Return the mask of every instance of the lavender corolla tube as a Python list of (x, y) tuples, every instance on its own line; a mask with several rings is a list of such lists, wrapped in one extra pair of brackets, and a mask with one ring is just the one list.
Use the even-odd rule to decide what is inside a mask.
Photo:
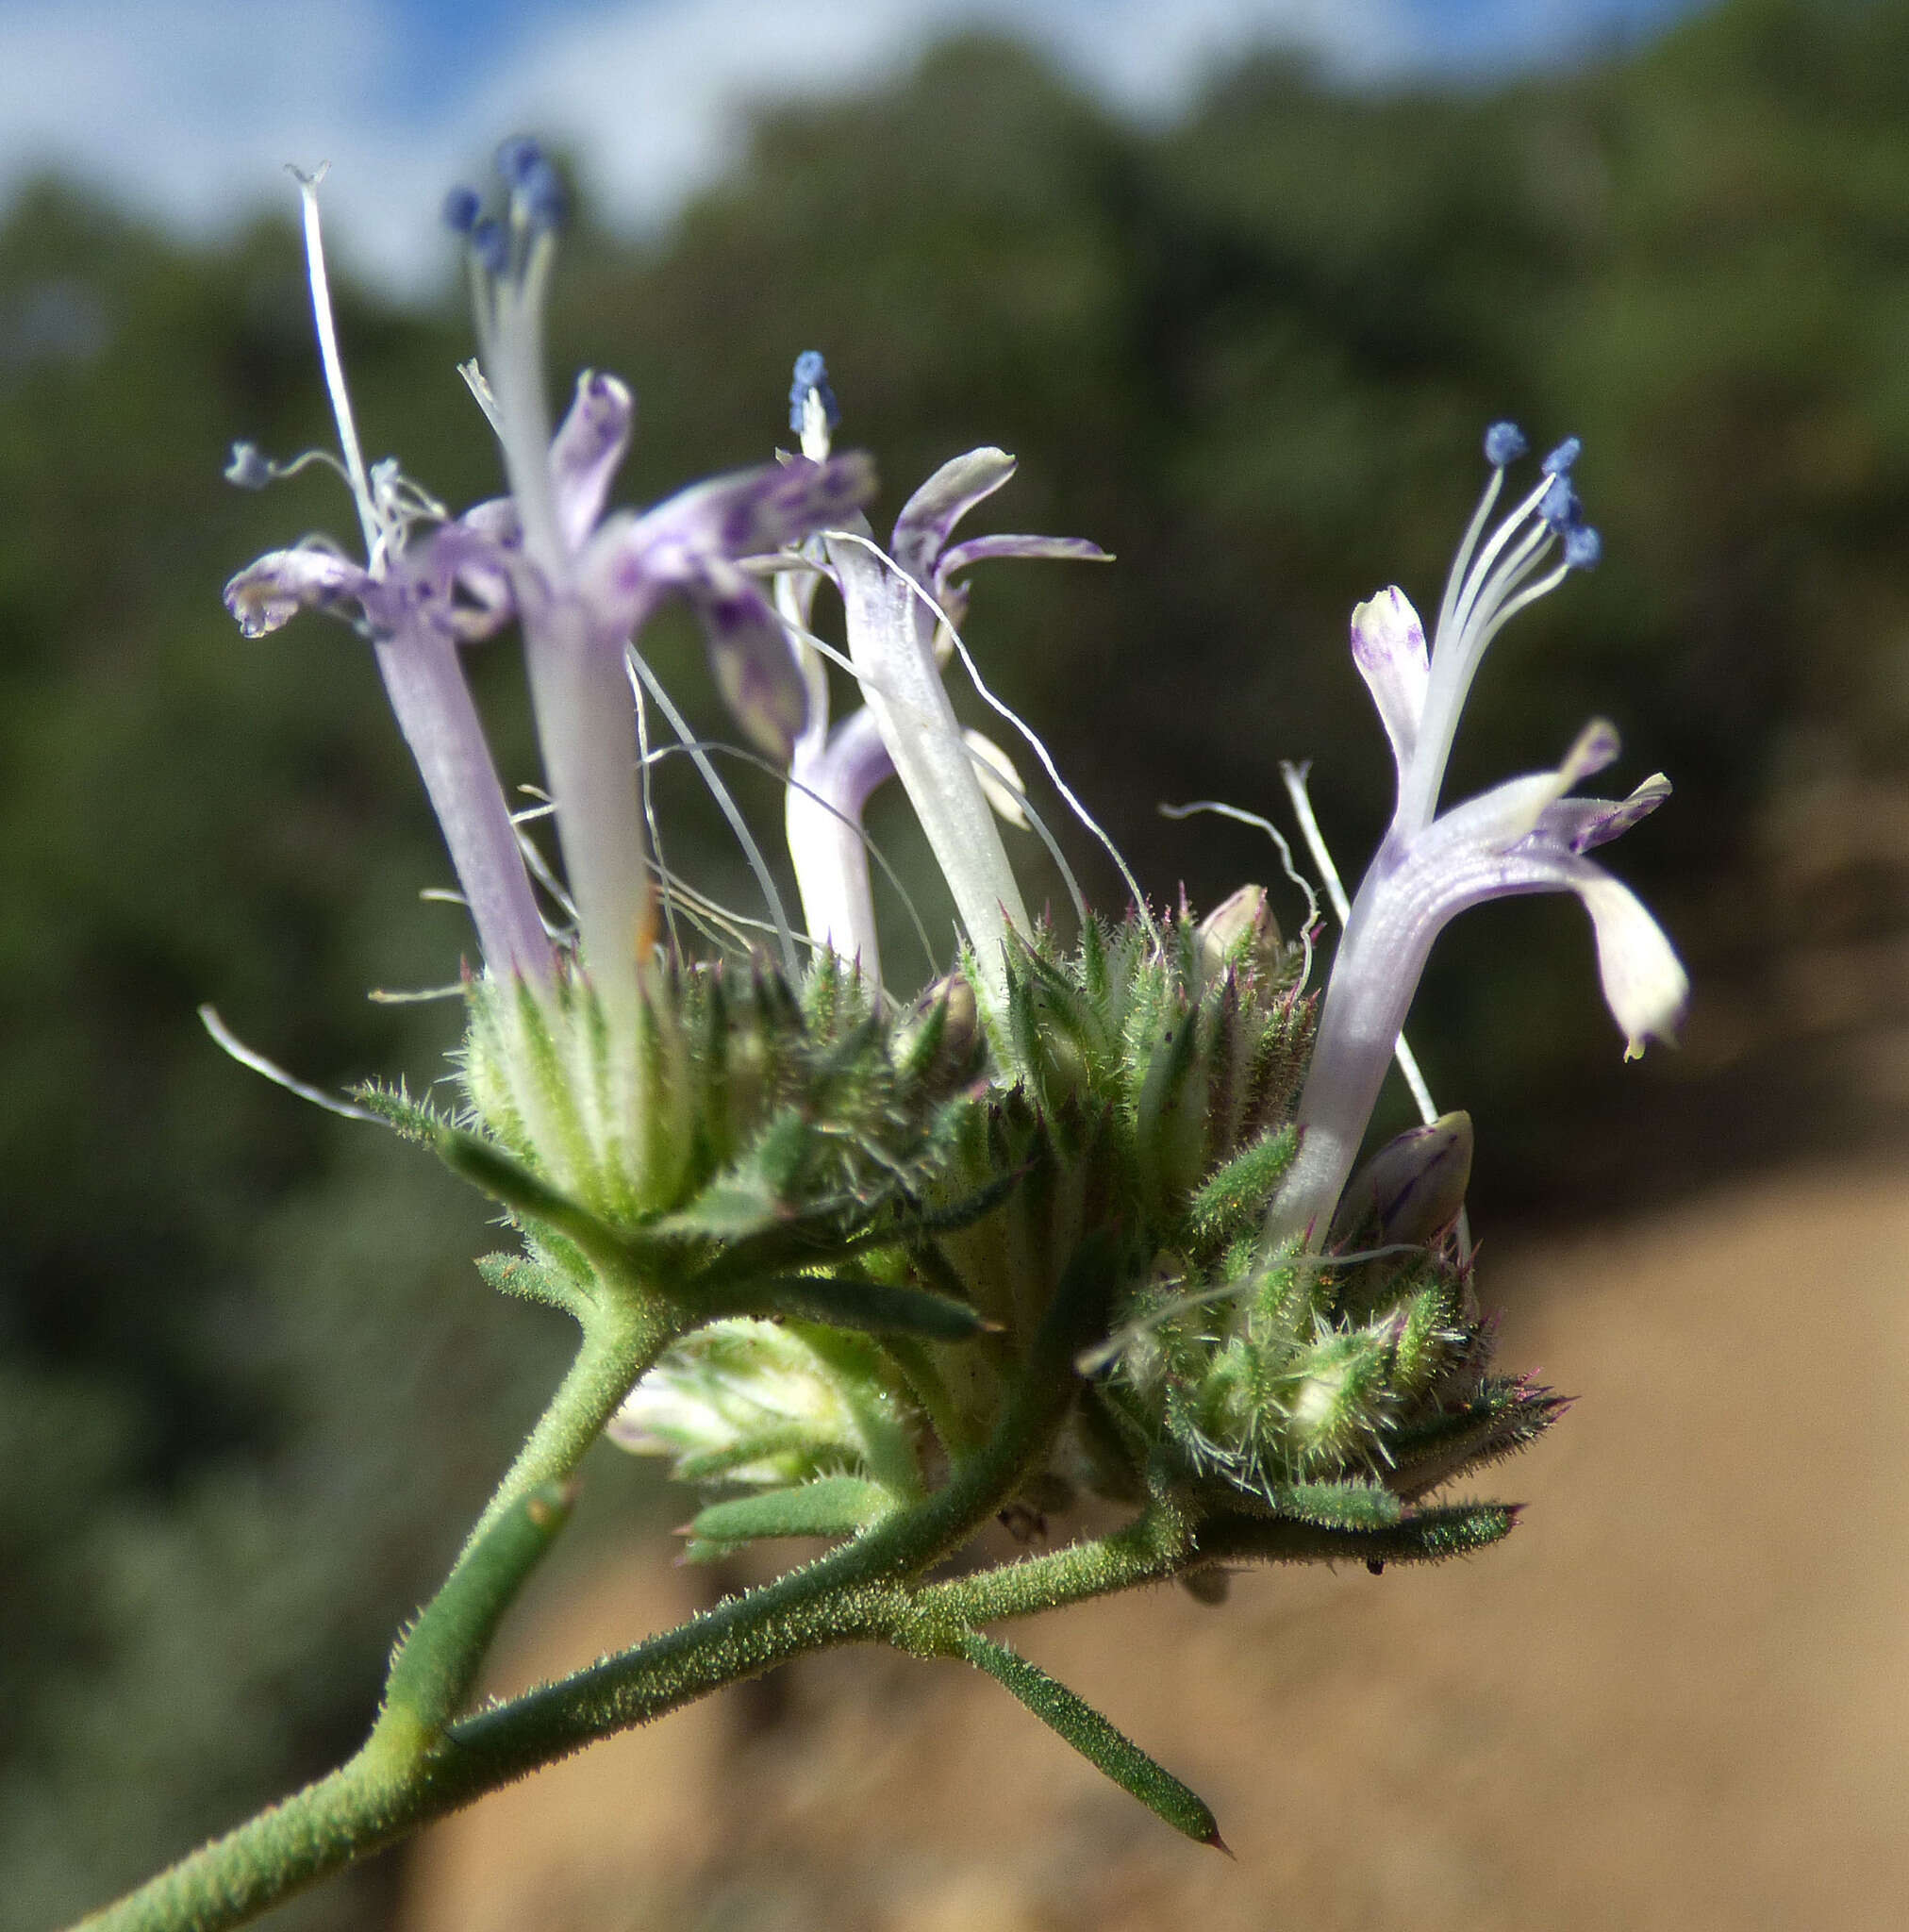
[(1321, 1241), (1357, 1153), (1435, 939), (1458, 912), (1493, 899), (1530, 892), (1575, 891), (1592, 919), (1604, 996), (1635, 1058), (1648, 1038), (1670, 1039), (1687, 1003), (1688, 980), (1667, 936), (1632, 892), (1585, 854), (1638, 823), (1670, 793), (1668, 779), (1653, 774), (1622, 801), (1568, 797), (1570, 788), (1617, 758), (1618, 734), (1602, 720), (1589, 724), (1557, 770), (1514, 779), (1443, 813), (1436, 812), (1458, 718), (1486, 648), (1513, 615), (1599, 558), (1600, 538), (1585, 523), (1569, 475), (1579, 452), (1574, 439), (1547, 457), (1538, 484), (1486, 536), (1508, 465), (1525, 453), (1524, 440), (1512, 425), (1495, 425), (1485, 441), (1493, 474), (1452, 565), (1430, 650), (1417, 612), (1399, 589), (1387, 589), (1353, 611), (1351, 649), (1392, 744), (1399, 787), (1389, 827), (1353, 899), (1330, 977), (1298, 1119), (1302, 1143), (1270, 1210), (1270, 1232), (1278, 1240)]

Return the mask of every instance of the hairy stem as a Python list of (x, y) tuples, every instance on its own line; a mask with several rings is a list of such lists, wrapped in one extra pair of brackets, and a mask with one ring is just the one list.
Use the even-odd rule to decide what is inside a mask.
[[(215, 1932), (247, 1919), (431, 1821), (587, 1743), (805, 1654), (855, 1641), (886, 1641), (923, 1655), (948, 1655), (947, 1631), (924, 1625), (908, 1583), (968, 1539), (1044, 1454), (1066, 1417), (1078, 1386), (1071, 1362), (1104, 1307), (1112, 1251), (1107, 1240), (1089, 1238), (1062, 1279), (992, 1438), (958, 1466), (943, 1489), (816, 1562), (589, 1670), (441, 1729), (408, 1708), (402, 1722), (382, 1723), (350, 1764), (208, 1845), (82, 1924), (91, 1932)], [(454, 1576), (400, 1651), (400, 1666), (432, 1626), (490, 1630), (496, 1619), (488, 1601), (467, 1615), (458, 1580), (514, 1531), (511, 1509), (568, 1476), (632, 1381), (671, 1338), (672, 1324), (646, 1298), (629, 1296), (591, 1315), (576, 1363), (480, 1523)], [(434, 1720), (444, 1699), (427, 1686), (448, 1684), (475, 1658), (433, 1659), (422, 1705)]]
[(480, 1516), (463, 1548), (468, 1557), (505, 1513), (529, 1493), (546, 1485), (567, 1483), (637, 1381), (652, 1366), (684, 1327), (658, 1297), (634, 1294), (587, 1308), (582, 1343), (561, 1385)]

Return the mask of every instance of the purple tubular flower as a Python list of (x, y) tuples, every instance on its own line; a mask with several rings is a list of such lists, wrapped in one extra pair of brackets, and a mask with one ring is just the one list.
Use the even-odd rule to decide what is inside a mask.
[[(308, 267), (322, 355), (351, 487), (370, 555), (364, 567), (316, 545), (274, 552), (238, 574), (226, 587), (225, 601), (246, 637), (264, 636), (301, 609), (357, 605), (400, 727), (419, 765), (490, 971), (545, 980), (555, 965), (505, 797), (456, 655), (460, 639), (480, 633), (475, 623), (496, 584), (462, 579), (459, 561), (473, 543), (485, 548), (482, 532), (452, 525), (413, 541), (413, 525), (440, 514), (384, 464), (367, 474), (361, 456), (332, 325), (314, 180), (300, 176)], [(468, 608), (453, 594), (460, 586), (470, 593)]]
[(359, 608), (397, 722), (417, 760), (491, 972), (543, 978), (551, 972), (553, 953), (535, 903), (500, 782), (456, 654), (463, 629), (453, 593), (456, 542), (441, 531), (390, 560), (381, 577), (330, 552), (308, 548), (271, 553), (237, 575), (226, 587), (225, 600), (245, 637), (259, 637), (276, 629), (302, 608), (327, 610), (354, 603)]
[[(1297, 1113), (1302, 1144), (1270, 1217), (1274, 1234), (1320, 1240), (1338, 1202), (1435, 939), (1456, 913), (1494, 898), (1538, 891), (1575, 891), (1592, 917), (1603, 992), (1634, 1058), (1649, 1038), (1670, 1039), (1687, 1003), (1688, 980), (1668, 939), (1635, 896), (1585, 855), (1637, 824), (1669, 795), (1668, 780), (1656, 774), (1620, 801), (1567, 797), (1572, 787), (1618, 757), (1617, 732), (1602, 721), (1589, 725), (1558, 770), (1512, 780), (1438, 815), (1436, 808), (1458, 715), (1485, 650), (1513, 614), (1554, 588), (1585, 560), (1576, 496), (1564, 474), (1579, 454), (1573, 441), (1552, 454), (1542, 480), (1486, 539), (1485, 530), (1503, 475), (1496, 467), (1453, 564), (1432, 645), (1408, 599), (1392, 587), (1353, 611), (1351, 648), (1390, 741), (1399, 778), (1393, 820), (1351, 907), (1325, 996), (1312, 1060)], [(1562, 539), (1563, 560), (1543, 570)], [(1499, 436), (1494, 462), (1510, 441)]]
[(1301, 1233), (1334, 1207), (1353, 1163), (1434, 941), (1452, 917), (1486, 901), (1527, 892), (1576, 891), (1592, 919), (1605, 999), (1626, 1038), (1628, 1058), (1641, 1054), (1646, 1037), (1671, 1038), (1687, 999), (1687, 980), (1668, 940), (1633, 893), (1582, 854), (1641, 820), (1668, 795), (1668, 784), (1659, 774), (1620, 802), (1565, 798), (1567, 789), (1617, 756), (1616, 733), (1600, 722), (1587, 728), (1559, 770), (1510, 781), (1447, 812), (1410, 841), (1386, 839), (1355, 896), (1333, 970), (1299, 1112), (1303, 1142), (1275, 1210), (1283, 1233)]
[(629, 642), (666, 595), (682, 593), (701, 617), (719, 686), (744, 712), (757, 740), (785, 757), (805, 715), (805, 696), (767, 601), (739, 566), (739, 559), (786, 545), (850, 510), (873, 489), (869, 463), (857, 457), (769, 467), (695, 486), (643, 514), (601, 515), (609, 482), (628, 440), (630, 393), (611, 377), (585, 375), (565, 422), (551, 435), (543, 394), (541, 321), (555, 242), (543, 205), (548, 164), (532, 143), (512, 142), (498, 158), (512, 190), (513, 249), (502, 267), (479, 254), (475, 306), (485, 383), (477, 386), (499, 434), (512, 497), (488, 558), (466, 559), (459, 581), (492, 618), (500, 580), (522, 624), (538, 735), (579, 931), (581, 956), (615, 1033), (634, 1026), (655, 906), (635, 777), (636, 713), (625, 663)]

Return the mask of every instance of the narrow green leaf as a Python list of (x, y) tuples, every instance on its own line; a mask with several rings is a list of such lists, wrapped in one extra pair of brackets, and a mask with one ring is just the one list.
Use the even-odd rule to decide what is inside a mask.
[(997, 1176), (958, 1200), (941, 1206), (918, 1209), (902, 1216), (892, 1238), (901, 1243), (942, 1233), (959, 1231), (985, 1218), (1006, 1200), (1025, 1175), (1024, 1164)]
[(479, 1274), (488, 1286), (500, 1292), (519, 1298), (544, 1303), (574, 1314), (585, 1298), (577, 1286), (561, 1274), (522, 1255), (495, 1253), (477, 1257), (475, 1264)]
[(959, 1639), (959, 1655), (1001, 1683), (1020, 1702), (1111, 1780), (1138, 1800), (1171, 1827), (1198, 1843), (1226, 1849), (1212, 1811), (1197, 1794), (1150, 1757), (1085, 1701), (1015, 1652), (971, 1630)]
[(435, 1135), (436, 1150), (450, 1169), (518, 1215), (541, 1223), (566, 1236), (594, 1262), (612, 1260), (634, 1267), (665, 1293), (680, 1264), (680, 1250), (667, 1241), (618, 1230), (556, 1190), (508, 1154), (474, 1134), (443, 1127)]
[(1462, 1407), (1403, 1427), (1387, 1438), (1387, 1448), (1394, 1464), (1391, 1485), (1409, 1497), (1429, 1491), (1459, 1474), (1512, 1456), (1538, 1439), (1569, 1405), (1569, 1399), (1539, 1385), (1506, 1377), (1487, 1377), (1478, 1393)]
[(1224, 1241), (1248, 1224), (1262, 1219), (1274, 1188), (1293, 1159), (1298, 1146), (1297, 1130), (1289, 1124), (1258, 1138), (1226, 1162), (1201, 1186), (1187, 1206), (1187, 1216), (1190, 1228), (1202, 1241)]
[(372, 1081), (352, 1090), (352, 1098), (369, 1111), (377, 1115), (405, 1139), (425, 1144), (433, 1144), (439, 1133), (449, 1124), (445, 1118), (426, 1103), (413, 1100), (402, 1085), (394, 1089)]
[(1507, 1536), (1518, 1519), (1519, 1505), (1478, 1503), (1408, 1511), (1392, 1526), (1370, 1529), (1337, 1528), (1288, 1519), (1231, 1515), (1207, 1519), (1198, 1533), (1199, 1552), (1206, 1559), (1283, 1562), (1364, 1561), (1370, 1568), (1391, 1562), (1436, 1562), (1481, 1550)]
[(883, 1486), (858, 1477), (841, 1475), (820, 1478), (794, 1488), (776, 1490), (714, 1504), (700, 1511), (688, 1528), (697, 1544), (729, 1547), (757, 1540), (788, 1537), (838, 1538), (858, 1533), (895, 1509), (897, 1501)]
[(379, 1729), (400, 1724), (425, 1739), (436, 1738), (462, 1707), (497, 1624), (528, 1576), (570, 1518), (574, 1497), (573, 1484), (544, 1483), (519, 1499), (460, 1559), (441, 1588), (397, 1647), (390, 1672)]
[(1404, 1507), (1396, 1494), (1369, 1481), (1301, 1483), (1273, 1489), (1270, 1495), (1278, 1515), (1326, 1527), (1352, 1530), (1387, 1529), (1401, 1522)]

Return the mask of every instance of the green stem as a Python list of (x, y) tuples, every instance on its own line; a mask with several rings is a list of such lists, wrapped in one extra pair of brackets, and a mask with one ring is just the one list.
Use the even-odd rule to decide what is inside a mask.
[(1170, 1502), (1156, 1498), (1138, 1517), (1108, 1536), (923, 1588), (914, 1599), (921, 1612), (937, 1623), (971, 1628), (1034, 1614), (1170, 1577), (1190, 1567), (1200, 1553), (1195, 1538), (1196, 1523)]
[[(1060, 1428), (1077, 1390), (1071, 1361), (1105, 1297), (1107, 1243), (1088, 1241), (1064, 1277), (993, 1435), (936, 1493), (812, 1564), (606, 1662), (436, 1733), (411, 1723), (380, 1730), (346, 1767), (249, 1822), (83, 1923), (89, 1932), (221, 1932), (504, 1783), (604, 1736), (808, 1652), (861, 1641), (889, 1641), (931, 1655), (945, 1646), (924, 1632), (905, 1582), (962, 1543), (1011, 1493)], [(500, 1517), (541, 1484), (566, 1478), (634, 1379), (671, 1338), (670, 1318), (634, 1297), (593, 1314), (575, 1364), (466, 1548), (476, 1553)], [(412, 1644), (454, 1592), (448, 1584), (411, 1638)]]
[(567, 1483), (634, 1385), (676, 1337), (684, 1324), (656, 1296), (634, 1291), (583, 1310), (583, 1341), (562, 1383), (480, 1516), (463, 1548), (468, 1557), (511, 1506), (543, 1485)]

